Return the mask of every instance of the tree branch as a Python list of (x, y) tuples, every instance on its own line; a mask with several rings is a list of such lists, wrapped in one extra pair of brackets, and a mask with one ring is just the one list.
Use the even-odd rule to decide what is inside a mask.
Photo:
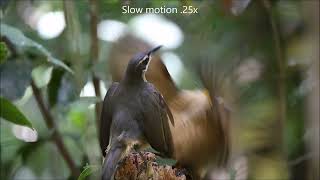
[[(286, 64), (285, 57), (282, 50), (280, 33), (279, 31), (279, 27), (278, 27), (271, 8), (271, 4), (269, 0), (262, 0), (262, 2), (268, 14), (270, 23), (272, 30), (272, 36), (274, 43), (275, 49), (275, 53), (278, 64), (278, 77), (277, 82), (278, 86), (278, 99), (279, 97), (278, 104), (278, 110), (280, 134), (283, 135), (284, 130), (285, 126), (286, 116), (286, 99), (285, 70)], [(281, 143), (279, 144), (282, 144), (282, 139), (284, 138), (281, 138)]]
[[(92, 64), (93, 64), (98, 61), (99, 47), (97, 33), (97, 20), (98, 22), (97, 13), (98, 15), (97, 1), (95, 0), (90, 0), (90, 26), (91, 38), (90, 57)], [(100, 86), (100, 82), (99, 78), (95, 75), (95, 72), (92, 72), (93, 83), (96, 96), (99, 98), (101, 97)], [(99, 117), (101, 110), (101, 101), (97, 102), (95, 107), (96, 115), (96, 124), (98, 128), (100, 123), (99, 120), (100, 119)]]
[(71, 172), (73, 177), (78, 177), (80, 173), (74, 162), (71, 157), (71, 156), (64, 144), (61, 136), (56, 126), (50, 111), (49, 110), (46, 106), (39, 88), (36, 86), (34, 81), (32, 79), (31, 84), (32, 90), (39, 108), (47, 126), (49, 130), (52, 130), (53, 134), (52, 134), (54, 142), (58, 149), (60, 153), (66, 162)]
[(67, 44), (70, 52), (67, 54), (69, 54), (67, 58), (71, 61), (71, 66), (75, 73), (74, 77), (76, 81), (77, 93), (80, 93), (81, 89), (83, 85), (83, 79), (84, 65), (83, 67), (84, 60), (81, 55), (81, 43), (83, 42), (81, 37), (81, 27), (79, 21), (77, 10), (77, 7), (74, 0), (63, 0), (63, 4), (64, 14), (66, 25), (66, 34)]

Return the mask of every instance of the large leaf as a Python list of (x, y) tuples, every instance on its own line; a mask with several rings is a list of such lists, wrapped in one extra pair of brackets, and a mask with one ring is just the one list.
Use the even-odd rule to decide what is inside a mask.
[(18, 109), (18, 108), (9, 101), (1, 97), (0, 98), (0, 117), (13, 123), (20, 125), (26, 126), (32, 128), (32, 124), (30, 122)]
[(17, 106), (21, 106), (27, 103), (30, 98), (31, 96), (32, 98), (33, 93), (32, 88), (33, 87), (29, 86), (25, 89), (25, 91), (22, 97), (18, 100), (14, 101), (14, 102)]
[(19, 30), (6, 24), (1, 23), (1, 36), (3, 36), (7, 37), (10, 41), (14, 45), (20, 48), (35, 48), (42, 54), (47, 57), (48, 62), (49, 62), (56, 65), (61, 67), (70, 72), (73, 73), (73, 71), (66, 65), (61, 61), (58, 59), (54, 58), (48, 50), (43, 47), (43, 46), (27, 37)]
[(27, 59), (11, 59), (1, 64), (0, 69), (0, 96), (1, 96), (11, 101), (16, 100), (20, 98), (24, 95), (26, 89), (30, 84), (31, 79), (32, 63)]
[(16, 153), (22, 156), (22, 160), (24, 164), (25, 163), (27, 162), (27, 159), (30, 155), (31, 154), (35, 152), (35, 150), (45, 144), (48, 140), (49, 139), (45, 139), (41, 138), (43, 139), (39, 139), (35, 142), (24, 143), (21, 147), (20, 146)]
[(50, 81), (53, 68), (52, 66), (41, 65), (34, 69), (33, 69), (32, 73), (32, 77), (35, 82), (36, 86), (40, 88), (41, 88), (47, 85)]
[(85, 180), (86, 178), (86, 177), (99, 170), (99, 166), (95, 165), (89, 165), (85, 166), (83, 171), (81, 173), (78, 178), (78, 180)]

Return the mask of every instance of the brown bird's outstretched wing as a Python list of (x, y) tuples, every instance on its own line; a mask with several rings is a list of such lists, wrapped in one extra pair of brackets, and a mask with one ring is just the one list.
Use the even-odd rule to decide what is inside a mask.
[[(219, 137), (220, 144), (219, 149), (218, 158), (218, 164), (222, 165), (226, 165), (229, 157), (230, 145), (229, 128), (230, 130), (230, 111), (224, 102), (220, 95), (224, 94), (225, 97), (227, 92), (232, 88), (225, 86), (228, 84), (224, 81), (228, 81), (227, 76), (228, 71), (225, 71), (218, 62), (205, 62), (199, 66), (199, 74), (203, 84), (208, 93), (208, 97), (210, 100), (210, 106), (207, 112), (207, 118), (210, 123), (214, 123), (217, 130), (217, 134)], [(228, 69), (232, 70), (239, 61), (235, 61), (237, 62), (232, 63)], [(229, 91), (229, 95), (231, 94)]]
[(220, 146), (218, 147), (217, 148), (219, 153), (216, 154), (218, 155), (217, 164), (219, 166), (226, 166), (228, 162), (230, 150), (229, 124), (230, 118), (230, 111), (223, 102), (222, 99), (223, 98), (211, 97), (211, 101), (210, 108), (207, 112), (207, 118), (209, 122), (209, 124), (214, 124), (214, 126), (217, 132), (216, 132), (219, 137), (219, 142)]
[(171, 157), (173, 150), (173, 146), (172, 137), (169, 124), (169, 119), (173, 125), (174, 122), (173, 117), (163, 97), (158, 91), (152, 84), (148, 83), (147, 87), (142, 91), (142, 97), (141, 102), (143, 106), (143, 122), (142, 122), (146, 138), (150, 145), (156, 150), (168, 157)]
[(103, 102), (102, 110), (100, 118), (100, 134), (99, 136), (100, 146), (103, 156), (107, 155), (106, 154), (105, 150), (106, 150), (109, 144), (110, 132), (110, 128), (112, 121), (112, 110), (110, 105), (112, 100), (112, 98), (118, 87), (119, 83), (115, 82), (110, 86), (110, 87), (108, 90)]

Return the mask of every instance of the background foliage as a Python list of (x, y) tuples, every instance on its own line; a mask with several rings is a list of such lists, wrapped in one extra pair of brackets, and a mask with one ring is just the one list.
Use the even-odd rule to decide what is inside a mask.
[[(183, 70), (179, 72), (180, 79), (176, 81), (180, 88), (193, 89), (202, 88), (194, 67), (203, 62), (215, 62), (228, 77), (234, 77), (234, 98), (232, 103), (235, 112), (232, 127), (234, 155), (244, 155), (248, 165), (248, 177), (258, 179), (319, 179), (319, 162), (312, 162), (319, 158), (319, 33), (319, 2), (314, 0), (284, 1), (280, 0), (272, 1), (265, 0), (249, 1), (226, 0), (216, 1), (150, 1), (138, 0), (133, 2), (117, 0), (84, 1), (56, 0), (52, 1), (28, 0), (24, 1), (4, 0), (1, 4), (0, 82), (1, 126), (1, 179), (65, 179), (78, 177), (80, 171), (90, 174), (92, 170), (88, 164), (93, 165), (95, 170), (102, 162), (97, 138), (96, 121), (97, 115), (95, 110), (102, 99), (94, 93), (93, 89), (98, 87), (102, 97), (111, 82), (107, 66), (109, 52), (113, 42), (95, 38), (92, 20), (96, 17), (96, 24), (103, 20), (116, 20), (129, 26), (127, 31), (132, 31), (131, 20), (139, 14), (122, 14), (121, 7), (126, 4), (135, 7), (176, 7), (180, 8), (184, 5), (191, 5), (199, 8), (199, 14), (162, 14), (162, 16), (176, 25), (182, 30), (184, 39), (180, 47), (164, 50), (175, 54), (181, 59)], [(46, 38), (41, 35), (36, 24), (40, 17), (49, 12), (62, 12), (66, 25), (62, 32), (54, 38)], [(32, 126), (35, 131), (20, 125)], [(146, 27), (151, 31), (156, 31), (151, 27)], [(85, 93), (91, 88), (91, 94)]]

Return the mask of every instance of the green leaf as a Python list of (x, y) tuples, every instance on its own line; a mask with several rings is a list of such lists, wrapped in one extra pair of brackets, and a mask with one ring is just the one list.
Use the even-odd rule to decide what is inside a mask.
[(0, 64), (2, 64), (7, 59), (9, 52), (8, 54), (8, 49), (5, 43), (4, 42), (0, 42)]
[(230, 180), (235, 180), (236, 178), (237, 171), (233, 168), (232, 168), (229, 170)]
[(15, 104), (19, 106), (21, 106), (25, 104), (26, 104), (33, 94), (33, 92), (31, 86), (28, 86), (25, 90), (25, 91), (22, 97), (18, 100), (14, 101)]
[(53, 68), (52, 76), (50, 81), (47, 87), (48, 99), (49, 103), (51, 107), (55, 106), (58, 100), (58, 98), (60, 87), (62, 83), (62, 79), (64, 74), (64, 71), (61, 69), (56, 69), (58, 68), (54, 69)]
[[(157, 156), (156, 158), (156, 162), (160, 165), (167, 165), (174, 166), (172, 165), (176, 164), (177, 161), (173, 159), (160, 157), (161, 156)], [(153, 153), (158, 153), (158, 151), (157, 151), (151, 147), (147, 147), (149, 148), (146, 148), (146, 151)]]
[(78, 128), (76, 129), (81, 129), (81, 130), (86, 128), (86, 121), (87, 115), (86, 117), (86, 112), (78, 108), (72, 108), (68, 113), (67, 117), (71, 120), (72, 124), (76, 127)]
[(32, 128), (32, 124), (30, 122), (18, 109), (18, 108), (9, 101), (5, 99), (2, 97), (0, 97), (0, 117), (1, 117), (6, 120), (16, 124), (26, 126)]
[(175, 165), (177, 161), (173, 159), (165, 158), (163, 158), (159, 156), (157, 156), (156, 161), (159, 165), (167, 165), (171, 166)]
[(78, 180), (85, 180), (86, 178), (86, 177), (99, 170), (99, 166), (95, 165), (86, 165), (84, 168), (84, 169), (81, 173), (78, 178)]
[(39, 139), (35, 142), (24, 143), (20, 148), (19, 146), (19, 148), (16, 153), (17, 153), (17, 154), (22, 156), (22, 160), (25, 164), (27, 162), (27, 158), (33, 153), (37, 150), (36, 149), (40, 147), (45, 144), (48, 140), (49, 139)]
[(41, 65), (34, 69), (33, 69), (32, 73), (32, 77), (35, 82), (36, 86), (40, 88), (41, 88), (47, 85), (50, 81), (52, 73), (53, 68), (54, 67), (50, 66)]
[(73, 71), (66, 65), (61, 61), (58, 59), (53, 57), (50, 52), (41, 45), (38, 43), (27, 37), (19, 30), (6, 24), (2, 24), (1, 22), (1, 34), (2, 36), (6, 36), (14, 45), (20, 48), (35, 48), (43, 55), (47, 57), (47, 61), (55, 65), (59, 66), (63, 68), (71, 73), (73, 73)]

